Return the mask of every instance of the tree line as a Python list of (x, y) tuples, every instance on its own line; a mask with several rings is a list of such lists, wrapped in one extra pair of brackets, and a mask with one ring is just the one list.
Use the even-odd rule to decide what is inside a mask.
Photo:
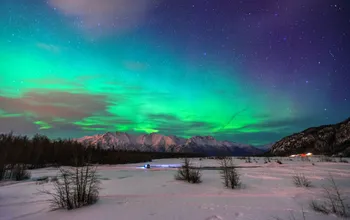
[(85, 161), (89, 160), (91, 163), (98, 164), (117, 164), (134, 163), (152, 161), (152, 159), (170, 158), (189, 157), (202, 157), (202, 154), (188, 153), (149, 152), (136, 151), (103, 149), (98, 146), (86, 146), (74, 140), (68, 139), (64, 139), (50, 140), (46, 135), (37, 134), (30, 138), (28, 136), (20, 135), (15, 135), (12, 133), (7, 134), (0, 134), (0, 172), (6, 168), (4, 167), (11, 167), (17, 164), (26, 164), (29, 169), (42, 168), (48, 166), (72, 166), (81, 164)]

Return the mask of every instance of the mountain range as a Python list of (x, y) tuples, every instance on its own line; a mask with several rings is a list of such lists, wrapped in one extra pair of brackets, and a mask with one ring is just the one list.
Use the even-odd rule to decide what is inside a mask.
[(157, 152), (184, 152), (203, 153), (209, 155), (233, 155), (238, 156), (255, 155), (264, 153), (267, 150), (257, 148), (251, 145), (242, 144), (228, 141), (219, 141), (211, 136), (196, 136), (186, 139), (171, 135), (172, 136), (167, 136), (156, 133), (138, 135), (134, 135), (123, 132), (106, 132), (108, 133), (91, 136), (87, 136), (77, 139), (77, 141), (85, 145), (89, 145), (98, 146), (104, 149), (129, 150), (133, 150)]
[(274, 155), (284, 156), (292, 154), (310, 152), (315, 154), (336, 155), (350, 156), (350, 117), (348, 119), (339, 123), (330, 125), (325, 125), (317, 127), (313, 127), (286, 137), (275, 143), (271, 148), (269, 152)]

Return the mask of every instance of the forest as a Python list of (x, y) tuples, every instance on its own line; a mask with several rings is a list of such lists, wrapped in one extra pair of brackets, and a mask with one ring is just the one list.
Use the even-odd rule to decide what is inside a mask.
[(206, 155), (195, 153), (179, 153), (157, 152), (148, 152), (119, 150), (109, 150), (103, 149), (97, 146), (86, 146), (74, 140), (68, 139), (64, 139), (50, 140), (46, 135), (37, 134), (30, 138), (28, 136), (20, 135), (14, 135), (12, 132), (7, 134), (0, 134), (0, 175), (7, 169), (12, 169), (19, 164), (24, 164), (29, 169), (41, 168), (51, 166), (78, 166), (83, 165), (84, 161), (88, 161), (93, 164), (123, 164), (130, 163), (149, 162), (154, 159), (171, 158), (196, 157), (203, 157)]

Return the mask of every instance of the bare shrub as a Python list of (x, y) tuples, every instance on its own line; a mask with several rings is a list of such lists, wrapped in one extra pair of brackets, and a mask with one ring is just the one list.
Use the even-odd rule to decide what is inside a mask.
[(92, 166), (88, 164), (84, 165), (85, 166), (67, 169), (59, 168), (59, 174), (56, 180), (53, 180), (54, 192), (48, 191), (49, 190), (40, 191), (51, 196), (52, 197), (50, 201), (52, 208), (63, 208), (69, 210), (92, 204), (96, 203), (98, 201), (99, 193), (99, 186), (100, 182), (97, 177), (96, 166)]
[(219, 161), (220, 167), (220, 171), (221, 177), (223, 181), (223, 185), (228, 188), (235, 189), (241, 187), (240, 176), (237, 170), (234, 165), (233, 160), (231, 157), (227, 157), (225, 158), (224, 158)]
[(189, 179), (191, 183), (201, 183), (201, 172), (199, 168), (192, 168), (190, 172), (190, 174)]
[(201, 181), (201, 172), (199, 168), (196, 168), (192, 166), (190, 159), (186, 158), (185, 157), (183, 164), (178, 170), (175, 176), (175, 179), (178, 180), (186, 181), (190, 183), (200, 183)]
[(27, 169), (25, 164), (18, 164), (14, 165), (11, 171), (11, 179), (18, 181), (30, 179), (31, 175), (31, 174)]
[(334, 179), (331, 174), (328, 180), (328, 184), (327, 186), (323, 186), (324, 192), (323, 199), (321, 202), (315, 201), (316, 200), (311, 201), (310, 206), (314, 211), (319, 212), (326, 214), (328, 214), (332, 213), (340, 217), (350, 217), (349, 207), (350, 206), (345, 203), (346, 199), (342, 194), (338, 186), (334, 180)]
[(330, 213), (326, 206), (325, 205), (318, 202), (314, 200), (313, 199), (310, 203), (310, 208), (317, 212), (323, 213), (324, 214), (328, 214)]
[(269, 157), (265, 157), (264, 160), (265, 165), (266, 163), (270, 163), (271, 161)]
[(247, 163), (252, 163), (251, 160), (250, 156), (249, 158), (248, 156), (245, 161)]
[(293, 182), (295, 186), (300, 187), (311, 187), (311, 182), (310, 180), (306, 178), (304, 174), (300, 174), (296, 173), (298, 174), (293, 175)]

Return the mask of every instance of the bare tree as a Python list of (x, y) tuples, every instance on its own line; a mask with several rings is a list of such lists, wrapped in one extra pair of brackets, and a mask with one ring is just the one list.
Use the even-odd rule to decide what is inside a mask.
[(66, 169), (60, 168), (58, 178), (53, 182), (54, 188), (53, 192), (46, 190), (40, 192), (50, 195), (52, 197), (50, 201), (52, 208), (64, 208), (69, 210), (92, 204), (96, 203), (98, 201), (99, 193), (99, 186), (100, 182), (98, 179), (96, 169), (98, 167), (86, 164), (81, 167), (77, 167)]
[(186, 158), (185, 157), (183, 164), (178, 170), (175, 176), (175, 179), (178, 180), (186, 181), (190, 183), (200, 183), (201, 181), (201, 173), (199, 168), (195, 167), (192, 166), (190, 159)]
[(306, 175), (299, 173), (295, 173), (297, 174), (293, 175), (293, 182), (295, 186), (300, 187), (311, 187), (311, 181), (304, 176)]
[(23, 180), (30, 179), (31, 175), (31, 173), (26, 169), (26, 165), (24, 164), (16, 164), (11, 171), (11, 176), (13, 180), (19, 181)]
[[(1, 149), (0, 150), (0, 180), (2, 180), (3, 179), (5, 175), (6, 165), (4, 153), (1, 152)], [(1, 145), (0, 147), (1, 148)]]
[(219, 160), (220, 167), (220, 171), (221, 177), (223, 181), (223, 185), (228, 188), (234, 189), (239, 188), (241, 184), (240, 180), (240, 176), (234, 165), (232, 157), (226, 157), (224, 158)]
[(330, 175), (328, 179), (328, 186), (324, 186), (323, 188), (324, 190), (323, 201), (320, 203), (316, 201), (315, 200), (311, 201), (310, 206), (313, 210), (326, 214), (332, 213), (338, 216), (343, 217), (348, 217), (350, 216), (349, 209), (349, 205), (346, 204), (346, 199), (342, 194), (332, 175)]

